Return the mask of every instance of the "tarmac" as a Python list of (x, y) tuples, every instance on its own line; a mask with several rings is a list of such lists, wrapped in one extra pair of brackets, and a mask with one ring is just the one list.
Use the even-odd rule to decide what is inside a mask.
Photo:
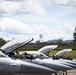
[(76, 70), (68, 70), (67, 73), (67, 75), (76, 75)]
[[(55, 75), (76, 75), (76, 70), (68, 70), (65, 72), (60, 71)], [(54, 75), (56, 74), (51, 74)]]
[[(65, 72), (59, 71), (56, 75), (76, 75), (76, 70), (68, 70)], [(18, 74), (21, 75), (31, 75), (29, 74)], [(51, 75), (55, 75), (56, 74), (53, 74)], [(36, 75), (41, 75), (39, 74), (38, 74)], [(33, 73), (33, 75), (34, 75), (34, 74)]]
[[(68, 70), (65, 72), (60, 71), (55, 75), (76, 75), (76, 70)], [(18, 74), (21, 75), (31, 75), (29, 74)], [(56, 74), (51, 74), (54, 75)], [(38, 73), (37, 75), (39, 75)]]
[[(76, 75), (76, 70), (67, 70), (66, 72), (60, 71), (56, 74), (51, 74), (54, 75)], [(31, 74), (14, 74), (17, 75), (29, 75)], [(44, 74), (35, 74), (38, 75), (46, 75)], [(34, 74), (33, 74), (32, 75), (36, 75)], [(11, 75), (13, 75), (12, 73)], [(1, 73), (1, 75), (2, 75), (2, 74)], [(3, 73), (3, 75), (4, 75), (4, 74)], [(6, 74), (5, 73), (5, 75), (6, 75)]]

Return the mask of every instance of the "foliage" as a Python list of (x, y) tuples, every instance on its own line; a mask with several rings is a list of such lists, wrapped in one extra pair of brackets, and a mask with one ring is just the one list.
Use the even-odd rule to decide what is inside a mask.
[(0, 38), (0, 46), (4, 45), (6, 42), (3, 38)]

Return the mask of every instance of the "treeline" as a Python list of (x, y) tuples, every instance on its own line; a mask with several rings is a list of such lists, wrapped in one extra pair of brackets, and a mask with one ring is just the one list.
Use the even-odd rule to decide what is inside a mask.
[[(70, 48), (74, 50), (76, 50), (76, 41), (72, 41), (68, 43), (69, 42), (64, 42), (64, 41), (60, 39), (55, 42), (49, 41), (51, 42), (43, 42), (37, 41), (34, 43), (30, 43), (20, 48), (20, 50), (37, 50), (47, 45), (58, 45), (58, 48), (57, 46), (56, 50), (60, 50), (64, 49), (68, 48), (66, 49)], [(8, 42), (2, 38), (0, 38), (0, 47), (6, 43)]]
[(58, 42), (60, 41), (56, 42), (38, 42), (40, 41), (37, 42), (28, 44), (22, 47), (20, 50), (37, 50), (47, 45), (57, 45), (59, 46), (55, 49), (58, 50), (67, 49), (71, 49), (76, 50), (76, 42), (74, 41), (68, 43), (63, 41), (61, 42), (62, 41)]
[(6, 43), (6, 42), (7, 41), (2, 38), (0, 38), (0, 47)]

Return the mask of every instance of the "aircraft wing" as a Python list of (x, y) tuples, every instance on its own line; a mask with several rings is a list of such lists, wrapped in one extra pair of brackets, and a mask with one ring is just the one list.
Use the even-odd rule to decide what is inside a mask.
[(47, 45), (49, 46), (45, 46), (38, 50), (38, 52), (43, 53), (44, 54), (49, 52), (58, 47), (58, 45)]
[(13, 51), (16, 50), (26, 44), (32, 41), (34, 39), (32, 38), (21, 38), (17, 39), (14, 39), (4, 45), (0, 48), (3, 53), (8, 54)]
[(58, 56), (63, 56), (69, 52), (73, 50), (71, 49), (64, 49), (55, 54)]

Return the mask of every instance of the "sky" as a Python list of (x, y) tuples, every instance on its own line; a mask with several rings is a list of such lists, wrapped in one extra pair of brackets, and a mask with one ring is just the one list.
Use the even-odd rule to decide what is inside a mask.
[(36, 41), (40, 39), (40, 35), (42, 36), (42, 40), (44, 41), (56, 39), (71, 40), (75, 38), (73, 38), (73, 34), (76, 24), (76, 0), (0, 0), (0, 37), (4, 38), (5, 40), (9, 40), (15, 38), (23, 38), (21, 37), (30, 38), (34, 38), (35, 42)]

